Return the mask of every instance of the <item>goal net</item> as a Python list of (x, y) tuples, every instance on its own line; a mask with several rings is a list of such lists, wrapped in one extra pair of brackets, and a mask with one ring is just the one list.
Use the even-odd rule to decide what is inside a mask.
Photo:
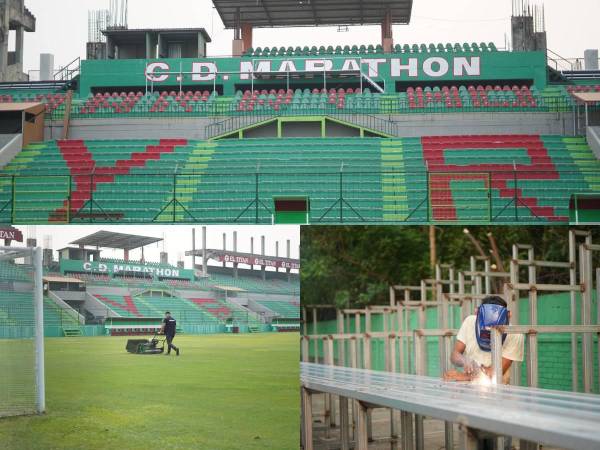
[(43, 325), (43, 297), (41, 248), (0, 247), (0, 417), (40, 413), (45, 410)]

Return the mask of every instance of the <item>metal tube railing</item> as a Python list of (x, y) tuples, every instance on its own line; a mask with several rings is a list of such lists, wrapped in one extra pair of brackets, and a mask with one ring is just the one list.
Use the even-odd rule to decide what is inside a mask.
[[(421, 223), (442, 222), (517, 223), (544, 223), (561, 219), (566, 223), (569, 219), (569, 192), (592, 192), (582, 178), (596, 173), (562, 167), (560, 171), (555, 168), (509, 172), (501, 171), (438, 172), (419, 169), (398, 171), (359, 170), (345, 165), (344, 171), (306, 165), (285, 173), (272, 171), (256, 172), (254, 159), (248, 158), (248, 164), (234, 174), (226, 167), (213, 166), (210, 174), (184, 170), (157, 172), (142, 172), (129, 175), (119, 175), (118, 192), (105, 193), (103, 186), (109, 182), (92, 172), (77, 174), (78, 184), (66, 167), (53, 169), (43, 164), (29, 175), (0, 175), (4, 190), (0, 195), (0, 223), (117, 223), (131, 221), (181, 223), (273, 223), (273, 197), (283, 190), (289, 195), (296, 194), (311, 197), (310, 223)], [(398, 176), (401, 181), (408, 175), (416, 181), (407, 187), (405, 200), (391, 203), (382, 196), (381, 183), (386, 176)], [(448, 180), (466, 178), (486, 181), (480, 188), (454, 186), (453, 191), (464, 201), (448, 203), (446, 194)], [(552, 184), (540, 189), (535, 197), (526, 197), (523, 192), (531, 191), (530, 179), (552, 180)], [(190, 187), (195, 179), (198, 193), (182, 196), (180, 186)], [(553, 206), (537, 207), (528, 202), (534, 198), (539, 205)], [(361, 160), (354, 160), (352, 164), (361, 165)], [(82, 181), (89, 176), (89, 186)], [(502, 193), (497, 186), (506, 186)], [(541, 285), (540, 289), (552, 289)]]

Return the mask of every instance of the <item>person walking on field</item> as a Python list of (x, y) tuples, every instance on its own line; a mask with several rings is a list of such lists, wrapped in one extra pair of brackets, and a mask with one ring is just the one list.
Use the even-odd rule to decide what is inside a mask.
[(170, 312), (168, 310), (165, 314), (165, 318), (163, 319), (160, 333), (165, 335), (168, 346), (168, 350), (166, 355), (170, 355), (172, 349), (175, 350), (177, 356), (181, 355), (180, 354), (180, 349), (172, 343), (176, 333), (176, 320), (172, 317)]

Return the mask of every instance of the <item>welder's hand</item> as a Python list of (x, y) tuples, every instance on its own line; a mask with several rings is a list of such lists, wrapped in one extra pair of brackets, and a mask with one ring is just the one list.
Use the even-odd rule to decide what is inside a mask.
[(466, 357), (464, 357), (463, 367), (466, 374), (471, 376), (475, 375), (479, 372), (481, 367), (480, 367), (479, 363), (478, 363), (470, 358)]

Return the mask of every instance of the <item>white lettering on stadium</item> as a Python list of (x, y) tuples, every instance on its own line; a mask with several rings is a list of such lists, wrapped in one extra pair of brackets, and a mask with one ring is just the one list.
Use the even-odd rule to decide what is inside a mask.
[[(399, 78), (405, 75), (412, 78), (424, 75), (430, 78), (438, 78), (447, 76), (456, 77), (477, 77), (481, 75), (481, 57), (461, 57), (445, 58), (434, 56), (421, 60), (415, 57), (401, 58), (350, 58), (342, 60), (327, 59), (285, 60), (241, 60), (240, 65), (240, 79), (245, 80), (250, 79), (252, 73), (265, 73), (269, 72), (290, 73), (305, 71), (329, 71), (338, 68), (344, 71), (354, 70), (358, 71), (362, 66), (362, 71), (372, 77), (385, 76), (384, 67), (387, 63), (387, 74), (393, 78)], [(189, 68), (185, 68), (182, 72), (191, 73), (191, 80), (195, 82), (212, 81), (220, 71), (216, 62), (193, 62)], [(147, 65), (145, 73), (147, 80), (154, 83), (160, 83), (169, 81), (170, 77), (179, 77), (179, 72), (172, 70), (167, 62), (152, 62)]]
[[(141, 273), (146, 273), (162, 277), (180, 277), (180, 269), (154, 267), (124, 264), (112, 264), (112, 274), (123, 273), (130, 273), (134, 272)], [(85, 262), (83, 265), (83, 270), (93, 272), (108, 273), (109, 269), (108, 265), (102, 263), (94, 264), (90, 262)]]

